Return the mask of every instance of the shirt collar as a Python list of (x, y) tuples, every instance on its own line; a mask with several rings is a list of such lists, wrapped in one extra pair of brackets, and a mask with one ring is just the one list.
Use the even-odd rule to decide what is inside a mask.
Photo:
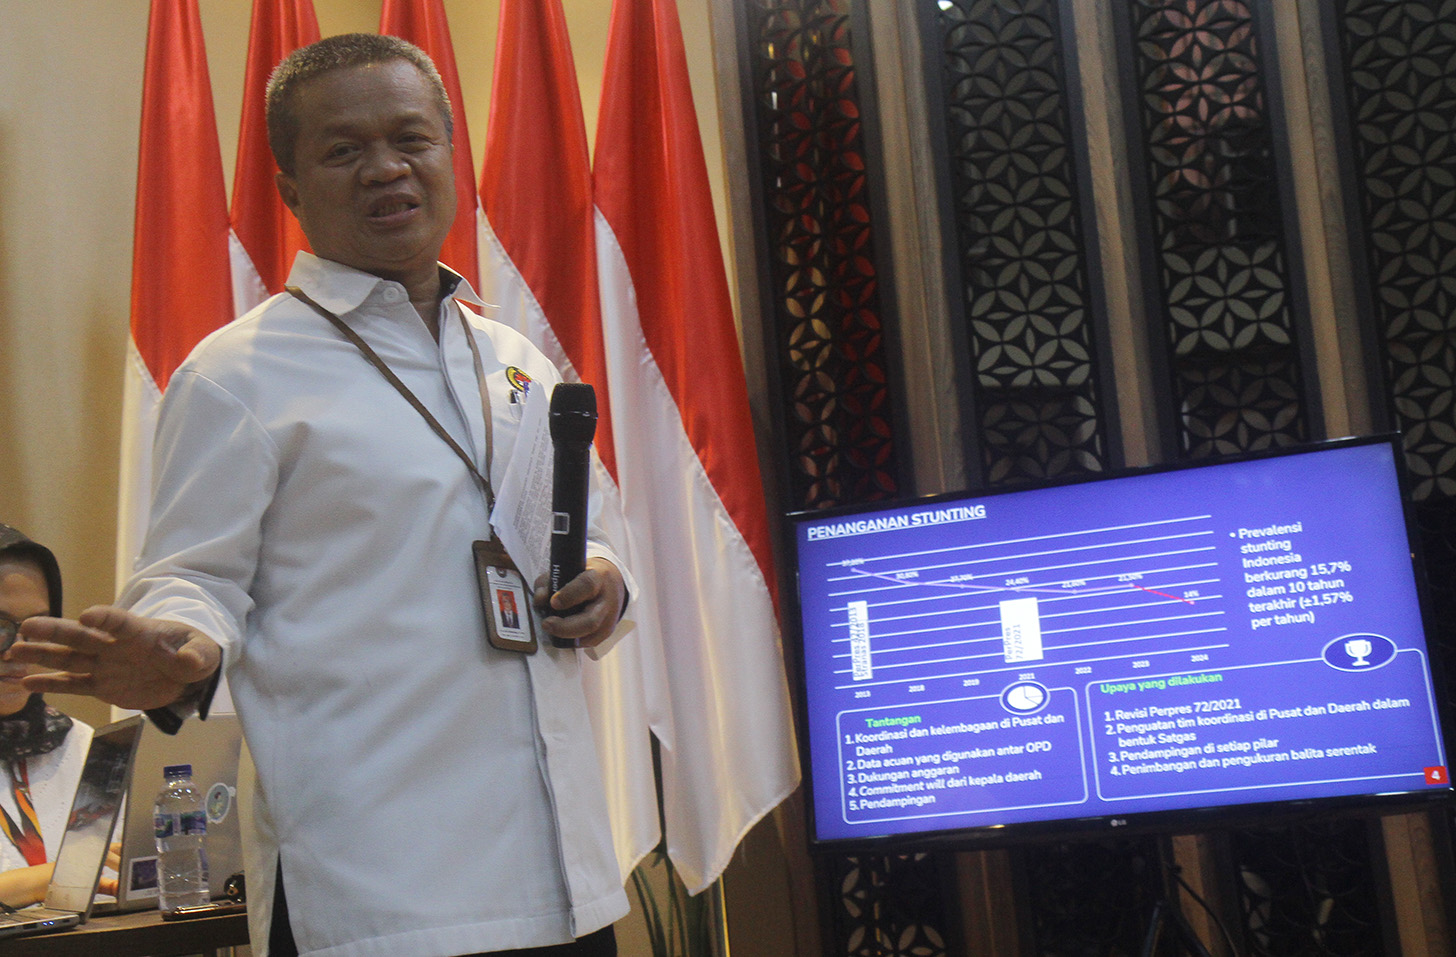
[[(392, 282), (370, 273), (329, 260), (301, 250), (297, 255), (287, 283), (298, 287), (326, 309), (340, 316), (356, 310), (382, 285)], [(443, 264), (439, 264), (444, 298), (453, 298), (479, 307), (485, 305), (468, 280)]]

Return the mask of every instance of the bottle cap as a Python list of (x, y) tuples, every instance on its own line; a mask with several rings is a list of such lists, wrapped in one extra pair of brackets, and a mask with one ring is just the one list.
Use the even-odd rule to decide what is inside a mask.
[(184, 777), (191, 777), (192, 769), (190, 764), (182, 764), (178, 765), (166, 766), (163, 772), (165, 780)]

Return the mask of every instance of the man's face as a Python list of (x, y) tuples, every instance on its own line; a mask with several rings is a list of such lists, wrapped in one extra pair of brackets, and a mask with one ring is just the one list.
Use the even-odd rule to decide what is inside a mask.
[(399, 59), (382, 63), (337, 70), (315, 78), (298, 89), (296, 103), (299, 131), (294, 152), (294, 175), (278, 174), (280, 195), (297, 217), (316, 255), (405, 284), (433, 277), (439, 252), (455, 218), (456, 205), (451, 145), (446, 133), (445, 121), (429, 81), (412, 65)]
[[(31, 617), (50, 614), (50, 604), (47, 583), (40, 569), (32, 562), (0, 558), (0, 616), (18, 624)], [(31, 666), (10, 662), (0, 661), (0, 717), (13, 714), (23, 708), (30, 695), (19, 683), (20, 679), (34, 670)]]

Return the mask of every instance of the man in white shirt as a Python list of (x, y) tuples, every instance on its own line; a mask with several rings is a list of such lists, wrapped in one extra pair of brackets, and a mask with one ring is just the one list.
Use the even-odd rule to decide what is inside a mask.
[(256, 953), (328, 955), (615, 954), (610, 924), (626, 912), (574, 649), (553, 648), (552, 635), (592, 649), (620, 628), (631, 582), (595, 526), (589, 536), (587, 571), (550, 597), (536, 653), (503, 650), (486, 641), (486, 614), (471, 549), (490, 537), (491, 492), (506, 469), (528, 391), (553, 388), (560, 374), (525, 338), (461, 305), (484, 306), (466, 282), (435, 261), (455, 216), (450, 107), (437, 73), (421, 51), (395, 38), (358, 34), (326, 39), (285, 59), (269, 84), (269, 127), (281, 194), (300, 222), (316, 255), (300, 254), (283, 294), (207, 338), (175, 374), (164, 397), (156, 444), (154, 503), (146, 544), (117, 607), (90, 608), (77, 621), (32, 618), (9, 657), (59, 670), (25, 679), (31, 690), (89, 694), (125, 708), (145, 709), (161, 723), (194, 705), (203, 711), (224, 666), (257, 770), (256, 831), (248, 867), (252, 940)]

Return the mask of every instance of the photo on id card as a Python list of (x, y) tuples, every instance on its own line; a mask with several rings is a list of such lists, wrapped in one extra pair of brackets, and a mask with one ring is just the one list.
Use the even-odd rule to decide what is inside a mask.
[(498, 542), (476, 542), (475, 557), (486, 621), (488, 642), (494, 647), (504, 650), (529, 653), (536, 651), (537, 643), (530, 613), (529, 596), (522, 576)]

